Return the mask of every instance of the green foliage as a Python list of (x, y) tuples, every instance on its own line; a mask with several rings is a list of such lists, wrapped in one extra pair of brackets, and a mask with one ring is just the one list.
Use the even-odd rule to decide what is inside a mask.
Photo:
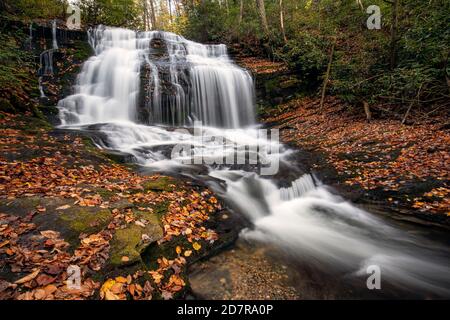
[(189, 22), (186, 28), (187, 33), (199, 41), (216, 41), (223, 38), (227, 29), (226, 26), (227, 22), (218, 3), (205, 1), (205, 2), (195, 7), (188, 11), (188, 20)]
[(3, 0), (6, 11), (11, 14), (24, 20), (31, 20), (41, 18), (47, 19), (60, 18), (65, 16), (67, 4), (67, 0)]
[[(446, 0), (423, 1), (405, 0), (400, 1), (396, 47), (397, 64), (394, 69), (390, 69), (392, 13), (392, 5), (384, 0), (362, 1), (363, 9), (358, 5), (357, 1), (341, 0), (283, 0), (285, 32), (289, 41), (285, 43), (282, 38), (279, 1), (265, 1), (266, 11), (270, 33), (267, 37), (262, 31), (261, 24), (254, 1), (245, 1), (243, 20), (239, 23), (240, 1), (229, 1), (228, 11), (216, 1), (206, 0), (190, 8), (188, 21), (187, 36), (204, 41), (221, 41), (229, 43), (239, 42), (242, 51), (257, 53), (256, 47), (267, 49), (262, 51), (278, 60), (286, 61), (290, 69), (297, 72), (305, 89), (312, 89), (319, 93), (328, 61), (328, 57), (332, 38), (336, 36), (337, 40), (328, 89), (328, 94), (336, 95), (352, 104), (357, 104), (366, 101), (373, 103), (383, 103), (407, 105), (414, 100), (421, 104), (448, 99), (448, 88), (445, 76), (450, 77), (449, 60), (450, 29), (448, 25), (450, 14), (450, 2)], [(366, 26), (368, 15), (365, 9), (370, 5), (379, 5), (382, 16), (382, 30), (368, 30)]]
[(138, 1), (130, 0), (78, 0), (77, 3), (82, 11), (81, 15), (83, 24), (88, 25), (93, 25), (102, 24), (112, 26), (135, 28), (139, 28), (141, 21), (140, 22), (142, 8)]
[(326, 67), (326, 59), (327, 61), (326, 50), (329, 43), (321, 38), (313, 36), (309, 33), (303, 32), (298, 34), (296, 38), (287, 42), (284, 46), (276, 51), (275, 55), (278, 59), (286, 61), (290, 68), (299, 74), (300, 78), (304, 80), (308, 87), (312, 87), (316, 86)]
[(0, 110), (10, 112), (17, 108), (21, 108), (25, 109), (25, 105), (27, 102), (25, 98), (37, 87), (37, 80), (28, 78), (31, 71), (35, 68), (32, 55), (28, 52), (21, 49), (19, 45), (19, 39), (26, 36), (22, 32), (18, 31), (12, 32), (6, 32), (2, 31), (0, 38), (0, 96), (2, 97), (0, 105)]

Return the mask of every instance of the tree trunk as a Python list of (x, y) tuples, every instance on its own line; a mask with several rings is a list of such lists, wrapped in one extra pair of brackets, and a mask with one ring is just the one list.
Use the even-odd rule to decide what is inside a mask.
[(368, 103), (369, 102), (363, 101), (363, 105), (366, 116), (367, 122), (370, 122), (372, 118), (372, 114)]
[(265, 8), (264, 0), (256, 0), (256, 3), (262, 26), (267, 36), (269, 33), (269, 28), (268, 24), (267, 19)]
[(392, 13), (391, 30), (391, 34), (390, 55), (390, 65), (391, 69), (395, 69), (397, 62), (397, 54), (396, 50), (397, 42), (398, 20), (398, 18), (399, 0), (393, 0), (392, 3)]
[(172, 0), (168, 0), (168, 11), (169, 15), (170, 23), (173, 23), (172, 8)]
[(156, 23), (156, 16), (155, 9), (154, 5), (153, 0), (149, 0), (150, 6), (151, 16), (150, 14), (151, 19), (152, 27), (153, 30), (157, 28)]
[(287, 39), (285, 31), (284, 22), (284, 15), (283, 4), (283, 0), (279, 0), (280, 12), (280, 25), (283, 38), (284, 42), (287, 43)]
[(326, 73), (323, 85), (321, 97), (320, 106), (320, 111), (322, 111), (324, 102), (327, 85), (328, 85), (331, 68), (332, 63), (333, 59), (334, 51), (336, 43), (336, 38), (335, 38), (332, 45), (329, 58), (329, 62), (328, 64)]
[(144, 26), (144, 30), (147, 31), (149, 30), (148, 21), (149, 23), (148, 15), (147, 0), (143, 0), (143, 16)]

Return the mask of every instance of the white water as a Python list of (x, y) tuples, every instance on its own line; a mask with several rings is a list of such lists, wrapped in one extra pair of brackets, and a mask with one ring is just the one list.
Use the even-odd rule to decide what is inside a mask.
[(44, 91), (42, 82), (43, 82), (42, 76), (41, 75), (38, 79), (38, 86), (40, 93), (40, 98), (45, 98), (46, 96)]
[[(196, 166), (180, 163), (187, 160), (195, 161), (201, 156), (209, 163), (225, 158), (232, 154), (243, 157), (249, 153), (241, 147), (263, 145), (260, 150), (252, 150), (263, 158), (279, 161), (294, 169), (287, 159), (292, 151), (273, 141), (259, 138), (255, 127), (249, 126), (254, 123), (253, 83), (249, 74), (231, 62), (223, 45), (211, 46), (198, 44), (173, 34), (160, 32), (137, 33), (129, 30), (100, 27), (89, 32), (89, 40), (96, 54), (85, 63), (77, 81), (74, 95), (59, 102), (61, 126), (101, 131), (103, 137), (98, 146), (131, 154), (139, 164), (159, 170), (187, 170)], [(228, 187), (223, 197), (252, 221), (254, 228), (243, 233), (243, 237), (276, 244), (303, 260), (326, 265), (350, 275), (365, 275), (365, 266), (375, 264), (380, 266), (383, 278), (412, 290), (417, 289), (445, 296), (450, 296), (448, 258), (446, 248), (394, 228), (383, 221), (332, 194), (309, 175), (301, 176), (287, 188), (278, 188), (276, 180), (260, 177), (252, 166), (235, 167), (228, 165), (212, 165), (205, 165), (210, 177), (224, 181)], [(139, 95), (142, 67), (146, 63), (149, 67), (151, 92), (146, 94), (149, 117), (139, 124)], [(174, 131), (160, 124), (189, 126), (198, 118), (208, 125), (200, 130), (206, 137), (220, 136), (225, 138), (225, 147), (213, 139), (199, 139), (189, 131)], [(163, 39), (167, 55), (158, 58), (150, 44), (156, 39)], [(170, 156), (170, 149), (179, 144), (193, 145), (193, 152), (181, 152), (174, 158)], [(163, 93), (162, 82), (168, 82), (173, 94)]]
[[(185, 39), (175, 34), (162, 32), (146, 32), (138, 33), (124, 29), (114, 29), (100, 27), (89, 31), (89, 41), (96, 54), (85, 64), (77, 82), (76, 95), (70, 97), (61, 102), (64, 112), (61, 117), (63, 124), (89, 124), (116, 121), (135, 121), (140, 82), (140, 72), (142, 65), (146, 63), (150, 66), (153, 92), (148, 122), (173, 125), (190, 125), (195, 120), (200, 120), (207, 125), (231, 128), (239, 128), (254, 123), (254, 107), (253, 82), (248, 72), (234, 65), (229, 59), (224, 45), (205, 46)], [(157, 63), (148, 58), (151, 52), (150, 43), (155, 39), (162, 39), (166, 46), (168, 58), (159, 60), (160, 69), (168, 68), (168, 85), (173, 93), (162, 96)]]
[(53, 75), (54, 71), (53, 66), (53, 57), (54, 49), (44, 50), (40, 55), (40, 68), (38, 72), (39, 76), (49, 76)]
[(52, 41), (53, 49), (56, 50), (58, 49), (57, 36), (57, 27), (56, 20), (53, 20), (52, 23)]

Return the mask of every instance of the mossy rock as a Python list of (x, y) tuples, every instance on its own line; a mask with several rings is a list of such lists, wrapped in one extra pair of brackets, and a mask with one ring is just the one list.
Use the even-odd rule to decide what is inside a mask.
[(106, 227), (112, 219), (112, 215), (110, 211), (106, 209), (99, 210), (98, 208), (94, 207), (72, 207), (68, 209), (63, 211), (59, 216), (60, 220), (67, 224), (72, 230), (81, 233), (85, 233), (89, 234), (97, 232)]
[[(125, 266), (137, 263), (141, 263), (141, 255), (147, 247), (159, 240), (163, 237), (163, 231), (158, 217), (156, 214), (142, 211), (135, 211), (134, 213), (137, 220), (144, 219), (149, 223), (144, 227), (140, 226), (134, 223), (128, 225), (126, 228), (117, 230), (111, 243), (110, 258), (110, 263), (115, 266)], [(122, 257), (128, 257), (128, 261), (122, 261)], [(145, 235), (146, 240), (143, 242), (143, 235)]]
[(116, 194), (116, 192), (114, 191), (109, 190), (105, 188), (96, 188), (94, 191), (95, 193), (100, 195), (104, 200), (109, 200), (110, 198)]
[(24, 217), (31, 212), (35, 210), (38, 205), (41, 205), (42, 201), (40, 197), (26, 197), (24, 198), (20, 198), (12, 200), (0, 200), (0, 211), (8, 214), (20, 217)]
[(170, 177), (163, 176), (154, 180), (148, 181), (144, 183), (144, 190), (147, 191), (151, 190), (152, 191), (173, 191), (174, 187), (172, 186), (176, 184), (176, 180), (175, 179)]
[[(30, 213), (36, 211), (36, 207), (39, 206), (45, 207), (47, 211), (36, 214), (33, 218), (33, 223), (35, 223), (39, 231), (52, 230), (60, 232), (62, 238), (69, 243), (72, 250), (80, 245), (79, 237), (81, 233), (90, 234), (99, 232), (107, 226), (112, 219), (112, 215), (109, 210), (96, 207), (86, 207), (74, 206), (71, 200), (60, 198), (45, 198), (36, 196), (34, 197), (19, 198), (10, 201), (4, 200), (0, 201), (0, 211), (13, 215), (21, 217), (25, 217)], [(70, 207), (64, 210), (57, 210), (57, 208), (68, 204)]]

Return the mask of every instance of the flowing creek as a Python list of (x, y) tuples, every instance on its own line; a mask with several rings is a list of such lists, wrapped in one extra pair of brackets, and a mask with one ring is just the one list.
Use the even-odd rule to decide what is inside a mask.
[[(266, 135), (257, 124), (255, 116), (254, 84), (250, 74), (232, 62), (224, 45), (204, 45), (187, 40), (175, 34), (155, 31), (141, 32), (100, 26), (88, 31), (89, 41), (95, 53), (84, 65), (75, 85), (75, 93), (59, 102), (61, 128), (96, 132), (96, 144), (101, 148), (129, 155), (138, 165), (157, 172), (182, 174), (195, 179), (207, 181), (211, 188), (221, 196), (228, 205), (251, 222), (252, 227), (241, 231), (241, 238), (249, 242), (277, 248), (288, 262), (288, 268), (294, 269), (306, 264), (341, 282), (353, 283), (362, 292), (369, 292), (366, 286), (367, 268), (374, 265), (380, 268), (383, 288), (393, 288), (385, 297), (406, 297), (405, 293), (412, 292), (414, 297), (450, 297), (450, 256), (446, 245), (395, 224), (354, 206), (335, 194), (301, 166), (295, 156), (299, 151), (290, 149), (278, 142), (275, 132)], [(223, 163), (223, 158), (236, 160)]]

